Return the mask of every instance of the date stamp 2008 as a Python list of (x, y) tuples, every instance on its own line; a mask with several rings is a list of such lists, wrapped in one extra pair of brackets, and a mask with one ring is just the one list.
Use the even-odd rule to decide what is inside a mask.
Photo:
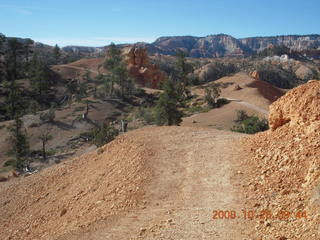
[(273, 212), (269, 210), (253, 211), (255, 210), (244, 210), (240, 211), (230, 210), (213, 210), (212, 213), (212, 218), (213, 220), (224, 219), (229, 220), (242, 218), (243, 219), (252, 220), (256, 219), (263, 220), (279, 220), (300, 219), (307, 219), (307, 212), (305, 211), (293, 211), (281, 210), (277, 212)]

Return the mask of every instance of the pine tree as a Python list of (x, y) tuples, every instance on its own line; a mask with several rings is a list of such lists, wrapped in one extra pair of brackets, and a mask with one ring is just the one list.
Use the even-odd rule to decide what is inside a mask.
[(167, 80), (164, 84), (164, 93), (161, 94), (157, 103), (155, 111), (155, 116), (157, 125), (179, 125), (179, 124), (182, 120), (182, 114), (178, 109), (178, 100), (179, 98), (177, 94), (173, 83), (172, 80)]
[(193, 69), (192, 65), (187, 62), (186, 59), (186, 53), (181, 50), (178, 50), (176, 53), (177, 59), (176, 66), (176, 72), (178, 80), (181, 86), (181, 94), (186, 94), (186, 88), (188, 84), (188, 74), (192, 72), (193, 70)]
[(18, 77), (19, 70), (21, 69), (21, 64), (18, 60), (18, 57), (22, 54), (23, 50), (23, 46), (21, 42), (20, 42), (15, 38), (13, 38), (8, 40), (8, 45), (7, 50), (5, 54), (5, 63), (6, 75), (7, 81), (12, 82), (10, 81), (14, 81), (19, 78)]
[(4, 79), (5, 75), (4, 58), (5, 50), (4, 52), (3, 46), (6, 39), (6, 37), (2, 34), (0, 32), (0, 84)]
[(13, 125), (8, 129), (11, 133), (10, 142), (11, 140), (11, 148), (8, 153), (9, 155), (14, 156), (15, 160), (15, 166), (17, 169), (21, 169), (24, 165), (29, 155), (29, 146), (28, 139), (25, 133), (22, 132), (23, 121), (22, 123), (22, 121), (17, 115), (14, 120), (15, 120)]
[(122, 98), (123, 98), (127, 97), (131, 95), (134, 88), (133, 80), (129, 78), (128, 72), (125, 64), (121, 55), (121, 50), (116, 47), (116, 45), (112, 43), (109, 47), (106, 59), (104, 63), (104, 68), (110, 71), (111, 75), (107, 80), (106, 86), (111, 89), (110, 90), (110, 95), (112, 96), (114, 92), (114, 86), (116, 82), (119, 85), (120, 89), (120, 94)]
[(40, 97), (41, 98), (47, 93), (50, 87), (50, 78), (49, 69), (40, 59), (36, 53), (35, 53), (32, 58), (29, 69), (29, 78), (33, 89)]
[(22, 48), (22, 44), (15, 38), (11, 38), (13, 39), (8, 40), (8, 45), (7, 49), (5, 53), (5, 60), (4, 64), (5, 72), (4, 79), (5, 77), (5, 82), (4, 86), (7, 91), (5, 98), (6, 114), (10, 119), (14, 119), (18, 114), (23, 107), (21, 105), (21, 92), (15, 80), (18, 78), (18, 71), (19, 67), (18, 56)]
[(61, 51), (58, 45), (56, 44), (54, 48), (53, 49), (53, 56), (55, 60), (55, 63), (58, 64), (59, 62), (59, 60), (61, 56)]
[(6, 114), (9, 119), (13, 119), (17, 116), (20, 115), (24, 108), (22, 100), (22, 94), (20, 89), (15, 80), (10, 81), (12, 82), (5, 82), (4, 87), (7, 91), (6, 90), (7, 94), (5, 96), (5, 106)]

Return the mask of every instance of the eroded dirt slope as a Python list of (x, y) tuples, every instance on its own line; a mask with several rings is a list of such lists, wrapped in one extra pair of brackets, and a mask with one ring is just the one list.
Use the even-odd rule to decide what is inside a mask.
[(289, 212), (289, 219), (268, 219), (262, 222), (256, 221), (256, 227), (262, 239), (296, 239), (320, 239), (320, 170), (320, 108), (320, 81), (313, 81), (291, 90), (284, 96), (270, 106), (269, 122), (272, 130), (258, 134), (243, 141), (244, 147), (248, 152), (248, 157), (243, 166), (247, 166), (246, 173), (248, 180), (244, 188), (247, 193), (247, 203), (257, 212), (268, 209), (274, 216), (281, 211)]
[(1, 239), (6, 239), (10, 236), (14, 239), (141, 239), (241, 239), (252, 234), (249, 223), (244, 224), (243, 219), (223, 220), (212, 220), (212, 210), (232, 210), (241, 211), (243, 201), (239, 190), (241, 175), (232, 175), (238, 168), (239, 158), (243, 157), (234, 141), (242, 136), (241, 134), (208, 129), (181, 127), (150, 127), (131, 132), (118, 138), (101, 149), (47, 169), (36, 175), (2, 184), (0, 192), (1, 228), (0, 233)]

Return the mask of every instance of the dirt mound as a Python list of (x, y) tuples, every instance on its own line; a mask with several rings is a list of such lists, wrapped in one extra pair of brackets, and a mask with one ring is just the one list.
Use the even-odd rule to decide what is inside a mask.
[(146, 160), (153, 154), (145, 145), (146, 140), (142, 141), (138, 134), (128, 136), (121, 136), (111, 143), (93, 152), (52, 167), (34, 175), (1, 184), (0, 195), (0, 233), (1, 239), (55, 239), (64, 234), (74, 231), (79, 231), (97, 221), (131, 209), (141, 204), (144, 197), (143, 187), (151, 173)]
[[(258, 213), (264, 210), (268, 210), (274, 215), (273, 219), (261, 220), (257, 221), (256, 229), (260, 232), (264, 239), (297, 239), (320, 239), (320, 232), (319, 225), (320, 217), (319, 213), (320, 207), (320, 114), (319, 96), (320, 82), (311, 82), (298, 87), (290, 91), (271, 106), (269, 119), (272, 130), (259, 134), (244, 140), (244, 145), (249, 153), (249, 157), (244, 165), (248, 167), (247, 177), (249, 175), (248, 184), (244, 186), (248, 199), (248, 205)], [(285, 217), (279, 221), (281, 211), (289, 211), (288, 219)], [(305, 212), (307, 217), (302, 217)]]
[(320, 103), (320, 81), (310, 81), (309, 83), (305, 84), (294, 89), (290, 91), (284, 96), (270, 106), (269, 124), (272, 130), (273, 130), (289, 122), (290, 126), (301, 125), (309, 126), (315, 124), (317, 124), (320, 119), (320, 113), (319, 109)]
[[(284, 94), (284, 90), (277, 88), (266, 82), (259, 80), (254, 79), (247, 74), (242, 72), (230, 76), (224, 77), (213, 82), (219, 84), (221, 88), (221, 96), (227, 98), (231, 99), (235, 99), (245, 101), (267, 110), (270, 104), (276, 100)], [(195, 90), (194, 92), (200, 95), (204, 95), (204, 90)], [(211, 83), (202, 85), (206, 86)], [(235, 92), (235, 87), (237, 89)]]

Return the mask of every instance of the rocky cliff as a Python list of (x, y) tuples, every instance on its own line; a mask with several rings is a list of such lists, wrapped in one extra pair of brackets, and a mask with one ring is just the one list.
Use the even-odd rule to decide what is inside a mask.
[(302, 51), (308, 49), (316, 49), (320, 47), (320, 35), (288, 35), (286, 36), (264, 37), (258, 37), (246, 38), (240, 39), (240, 42), (252, 50), (252, 51), (257, 52), (261, 51), (271, 45), (283, 45), (293, 50), (298, 51)]
[(204, 37), (181, 36), (177, 37), (162, 37), (158, 39), (153, 43), (146, 45), (151, 53), (174, 54), (176, 49), (179, 48), (188, 53), (190, 57), (210, 57), (237, 56), (247, 56), (261, 51), (271, 45), (284, 45), (289, 48), (296, 51), (302, 51), (308, 49), (315, 49), (320, 48), (320, 35), (293, 35), (269, 37), (257, 37), (238, 39), (226, 34), (219, 34), (217, 35), (211, 35)]
[[(177, 49), (180, 49), (186, 52), (190, 57), (199, 58), (201, 57), (208, 58), (238, 56), (249, 56), (262, 50), (272, 45), (283, 45), (293, 50), (302, 52), (315, 58), (320, 58), (320, 34), (300, 35), (272, 36), (270, 37), (251, 37), (238, 39), (226, 34), (218, 34), (216, 35), (209, 35), (205, 37), (183, 36), (160, 37), (155, 42), (151, 43), (121, 44), (118, 46), (123, 47), (132, 47), (134, 46), (148, 49), (149, 54), (157, 54), (174, 55)], [(66, 46), (61, 49), (67, 54), (77, 54), (83, 56), (91, 56), (91, 57), (103, 55), (103, 54), (107, 47)], [(39, 47), (42, 44), (37, 43)]]

